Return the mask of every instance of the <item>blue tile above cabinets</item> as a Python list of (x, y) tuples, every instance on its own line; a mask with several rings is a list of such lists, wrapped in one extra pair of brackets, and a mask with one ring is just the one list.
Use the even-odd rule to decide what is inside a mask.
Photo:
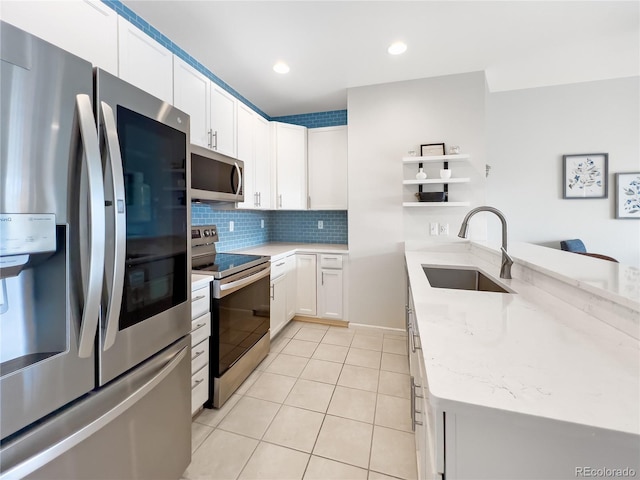
[(311, 113), (276, 117), (272, 117), (271, 120), (276, 121), (304, 126), (308, 128), (315, 128), (347, 125), (347, 110), (337, 110), (333, 111), (319, 112)]
[[(219, 241), (216, 249), (221, 252), (258, 245), (270, 242), (317, 243), (348, 244), (347, 211), (254, 211), (232, 210), (217, 210), (204, 203), (192, 203), (192, 225), (214, 224), (218, 226)], [(234, 232), (230, 231), (230, 221), (234, 221)], [(323, 224), (323, 229), (317, 228), (320, 220)]]

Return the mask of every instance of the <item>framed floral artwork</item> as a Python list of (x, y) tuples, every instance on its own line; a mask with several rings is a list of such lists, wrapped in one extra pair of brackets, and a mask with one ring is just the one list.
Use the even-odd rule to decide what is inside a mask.
[(591, 154), (563, 155), (563, 198), (570, 199), (607, 198), (608, 194), (607, 184), (608, 172), (608, 154), (604, 153)]
[(615, 173), (616, 181), (616, 218), (623, 219), (640, 219), (640, 172)]

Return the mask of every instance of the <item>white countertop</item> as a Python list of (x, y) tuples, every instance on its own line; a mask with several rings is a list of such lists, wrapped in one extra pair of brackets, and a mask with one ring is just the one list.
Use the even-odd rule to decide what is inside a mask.
[(294, 253), (321, 253), (348, 254), (348, 246), (343, 244), (298, 243), (269, 242), (269, 243), (231, 251), (234, 253), (238, 253), (258, 255), (264, 255), (272, 257), (272, 261), (274, 261)]
[(213, 280), (213, 276), (209, 275), (205, 275), (192, 273), (191, 278), (191, 287), (192, 291), (200, 288), (204, 287)]
[[(445, 409), (445, 404), (471, 404), (636, 434), (640, 434), (640, 346), (637, 340), (573, 306), (518, 278), (507, 280), (499, 279), (499, 266), (476, 255), (467, 246), (449, 251), (420, 251), (405, 253), (430, 391), (435, 402)], [(474, 266), (478, 267), (516, 292), (509, 294), (431, 288), (422, 268), (424, 264)], [(560, 278), (564, 269), (569, 281), (584, 282), (583, 273), (600, 285), (600, 274), (608, 278), (610, 267), (605, 264), (596, 276), (591, 258), (575, 255), (577, 261), (590, 261), (585, 265), (574, 265), (574, 259), (570, 255), (566, 264), (555, 258), (556, 265), (544, 265), (549, 258), (542, 258), (537, 268), (553, 269)], [(508, 250), (526, 256), (536, 250), (524, 246)], [(625, 302), (637, 306), (633, 299), (612, 288), (611, 294), (626, 298)]]

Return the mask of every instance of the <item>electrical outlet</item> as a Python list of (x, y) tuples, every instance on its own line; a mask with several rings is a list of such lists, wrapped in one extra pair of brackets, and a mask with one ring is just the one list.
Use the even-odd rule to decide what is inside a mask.
[(449, 235), (449, 225), (447, 224), (440, 224), (439, 229), (439, 234), (442, 235)]
[(318, 229), (323, 229), (323, 222), (324, 221), (320, 220), (318, 222)]
[(230, 221), (229, 224), (229, 231), (232, 232), (234, 231), (234, 221)]
[(264, 219), (261, 219), (260, 224), (262, 229), (263, 227), (264, 229)]
[(429, 232), (431, 236), (435, 236), (439, 235), (439, 226), (437, 222), (430, 222), (429, 227)]

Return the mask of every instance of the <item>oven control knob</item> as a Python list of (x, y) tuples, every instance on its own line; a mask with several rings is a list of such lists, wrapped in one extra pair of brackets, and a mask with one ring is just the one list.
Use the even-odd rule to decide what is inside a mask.
[(205, 229), (204, 232), (204, 236), (207, 237), (211, 236), (211, 233), (209, 229)]

